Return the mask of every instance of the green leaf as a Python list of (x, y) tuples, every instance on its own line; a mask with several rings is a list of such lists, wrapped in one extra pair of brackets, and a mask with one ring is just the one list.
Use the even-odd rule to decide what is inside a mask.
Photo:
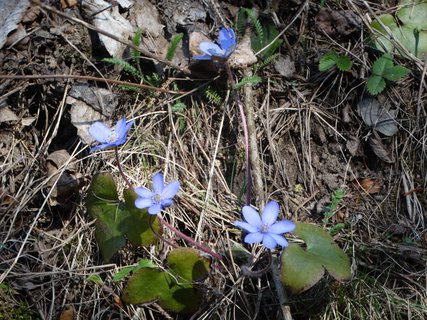
[[(427, 5), (426, 1), (401, 1), (400, 9), (396, 12), (399, 22), (396, 21), (393, 15), (387, 14), (379, 16), (378, 20), (374, 20), (371, 24), (372, 30), (377, 30), (379, 34), (373, 33), (372, 35), (376, 48), (384, 52), (390, 53), (394, 52), (404, 57), (408, 55), (399, 47), (404, 47), (408, 51), (414, 55), (421, 58), (427, 53)], [(381, 23), (387, 27), (387, 31), (381, 24)], [(391, 37), (389, 34), (391, 31)]]
[(123, 232), (118, 228), (124, 218), (126, 218), (122, 211), (119, 208), (119, 202), (115, 183), (113, 177), (108, 173), (102, 173), (94, 176), (92, 180), (91, 185), (88, 190), (88, 194), (86, 200), (86, 205), (88, 213), (96, 220), (95, 225), (95, 237), (100, 249), (104, 261), (108, 261), (116, 252), (126, 244), (126, 240), (123, 236)]
[(183, 33), (177, 33), (171, 40), (171, 42), (167, 51), (167, 52), (166, 56), (167, 60), (172, 61), (179, 43), (180, 43), (184, 35)]
[(134, 202), (137, 196), (133, 190), (124, 190), (125, 204), (119, 201), (115, 184), (112, 176), (108, 173), (100, 174), (94, 176), (91, 183), (86, 200), (86, 205), (88, 213), (96, 220), (95, 225), (95, 237), (101, 252), (104, 261), (110, 260), (114, 254), (126, 244), (126, 236), (134, 246), (144, 245), (148, 245), (156, 240), (156, 236), (151, 229), (154, 229), (157, 233), (161, 233), (160, 225), (156, 217), (150, 216), (145, 209), (142, 210), (135, 207)]
[(157, 238), (155, 233), (160, 234), (162, 233), (162, 229), (157, 217), (149, 214), (146, 209), (139, 209), (135, 207), (135, 200), (139, 197), (133, 190), (125, 189), (123, 194), (125, 202), (124, 207), (124, 211), (127, 212), (126, 217), (122, 220), (122, 224), (121, 228), (131, 243), (135, 246), (145, 246), (154, 242)]
[(332, 237), (326, 233), (323, 229), (315, 225), (304, 223), (298, 223), (295, 231), (304, 241), (306, 245), (306, 251), (302, 247), (296, 244), (290, 244), (284, 251), (281, 258), (282, 263), (281, 272), (281, 277), (282, 281), (289, 289), (292, 293), (297, 294), (309, 289), (319, 281), (324, 275), (325, 268), (333, 278), (339, 281), (349, 280), (351, 277), (351, 271), (349, 259), (344, 253), (333, 241)]
[(377, 59), (374, 63), (372, 67), (372, 74), (375, 75), (380, 76), (382, 77), (386, 69), (393, 67), (393, 61), (391, 57), (387, 54), (384, 54), (383, 56)]
[(336, 65), (339, 58), (337, 54), (334, 52), (329, 52), (324, 55), (324, 57), (323, 55), (319, 61), (319, 71), (325, 71), (331, 68)]
[(410, 73), (410, 70), (402, 66), (398, 65), (389, 68), (384, 71), (383, 76), (386, 79), (392, 81), (397, 81), (401, 79)]
[(120, 66), (123, 70), (127, 72), (140, 79), (143, 79), (143, 75), (141, 75), (137, 68), (134, 67), (129, 63), (121, 59), (117, 58), (103, 58), (102, 61)]
[(368, 92), (372, 95), (376, 95), (382, 92), (385, 88), (386, 84), (384, 78), (380, 76), (375, 75), (371, 75), (368, 79), (367, 84), (367, 88)]
[(340, 71), (347, 71), (351, 68), (352, 64), (351, 58), (345, 55), (340, 55), (337, 60), (336, 63), (337, 66)]
[[(137, 47), (139, 47), (139, 46), (141, 42), (141, 38), (142, 32), (141, 28), (138, 28), (136, 31), (132, 40), (133, 45)], [(137, 65), (139, 62), (140, 56), (140, 52), (137, 50), (133, 48), (131, 50), (131, 54), (134, 61)]]
[(207, 277), (210, 269), (210, 260), (207, 258), (200, 257), (198, 253), (195, 249), (189, 248), (178, 248), (170, 252), (167, 259), (169, 268), (172, 270), (184, 280), (187, 281), (198, 281), (202, 279)]
[(124, 290), (122, 299), (127, 303), (136, 304), (146, 303), (157, 300), (160, 306), (170, 311), (178, 313), (193, 313), (198, 310), (202, 296), (200, 292), (192, 286), (192, 282), (199, 280), (207, 275), (209, 268), (209, 263), (207, 259), (199, 256), (197, 250), (189, 248), (179, 248), (172, 251), (168, 257), (168, 264), (171, 269), (165, 271), (155, 268), (143, 268), (135, 272), (129, 280)]
[(101, 277), (97, 274), (94, 274), (90, 275), (87, 279), (87, 281), (93, 282), (95, 284), (102, 286), (104, 285), (104, 282)]
[(237, 83), (235, 84), (233, 88), (236, 90), (248, 84), (250, 84), (254, 85), (259, 83), (263, 81), (262, 80), (259, 76), (253, 75), (255, 76), (247, 76), (243, 78)]
[(134, 272), (142, 268), (151, 268), (156, 266), (151, 260), (145, 259), (140, 261), (136, 264), (136, 265), (124, 267), (113, 276), (113, 281), (117, 281), (115, 282), (121, 281), (121, 280), (132, 272)]
[[(273, 42), (274, 38), (280, 33), (273, 23), (269, 23), (264, 26), (260, 25), (258, 20), (258, 24), (255, 24), (256, 30), (257, 32), (251, 36), (251, 46), (254, 52), (258, 52), (259, 51), (268, 45), (270, 46), (260, 54), (261, 58), (264, 59), (274, 54), (276, 50), (280, 47), (284, 40), (278, 39)], [(271, 41), (273, 43), (270, 45)]]

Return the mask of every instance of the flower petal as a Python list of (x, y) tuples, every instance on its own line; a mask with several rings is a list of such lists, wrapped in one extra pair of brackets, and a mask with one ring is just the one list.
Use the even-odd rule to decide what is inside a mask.
[(125, 118), (121, 118), (123, 119), (119, 120), (117, 124), (116, 123), (115, 131), (119, 137), (126, 137), (128, 132), (134, 123), (134, 121), (129, 121), (127, 124)]
[(212, 56), (208, 54), (204, 54), (206, 55), (197, 55), (192, 57), (192, 60), (211, 60), (212, 58)]
[(169, 199), (163, 199), (162, 201), (161, 199), (161, 204), (163, 208), (171, 206), (174, 202), (173, 200)]
[(143, 208), (151, 207), (153, 204), (152, 200), (147, 198), (137, 198), (135, 201), (135, 206), (140, 209), (145, 209)]
[(206, 54), (211, 55), (218, 56), (220, 57), (224, 55), (224, 51), (216, 44), (211, 42), (201, 42), (199, 45), (199, 49)]
[(249, 234), (245, 236), (244, 241), (245, 242), (249, 244), (258, 243), (256, 242), (261, 242), (263, 238), (263, 234), (260, 232), (256, 232), (254, 233), (249, 233)]
[(101, 149), (105, 149), (110, 147), (114, 145), (110, 143), (103, 143), (105, 144), (101, 144), (97, 146), (93, 147), (90, 149), (90, 153), (91, 153), (97, 150)]
[(162, 173), (159, 172), (155, 174), (153, 178), (152, 185), (153, 190), (156, 195), (161, 195), (164, 187), (164, 178)]
[(220, 30), (218, 39), (221, 47), (224, 51), (228, 52), (229, 51), (228, 55), (232, 53), (234, 51), (236, 43), (236, 39), (235, 34), (233, 29), (231, 28), (228, 30), (224, 27)]
[(88, 130), (91, 136), (97, 141), (101, 143), (108, 143), (109, 141), (108, 139), (112, 132), (112, 130), (103, 123), (101, 122), (95, 122), (90, 126)]
[(279, 213), (279, 206), (277, 202), (273, 201), (269, 201), (265, 206), (262, 213), (262, 222), (267, 225), (270, 226), (276, 221)]
[(282, 220), (268, 227), (268, 231), (269, 233), (280, 234), (286, 233), (294, 230), (296, 226), (292, 221), (286, 220)]
[(151, 199), (154, 195), (154, 193), (150, 190), (144, 187), (138, 187), (134, 189), (135, 193), (137, 193), (137, 195), (143, 198), (149, 198)]
[(255, 233), (259, 231), (258, 228), (257, 228), (246, 222), (239, 221), (235, 221), (234, 224), (236, 226), (246, 231), (251, 233)]
[(161, 213), (162, 207), (160, 203), (153, 205), (149, 207), (148, 212), (149, 214), (154, 215), (159, 213), (160, 211)]
[(265, 247), (269, 249), (273, 249), (277, 246), (277, 242), (276, 241), (273, 237), (268, 234), (264, 234), (262, 242)]
[(262, 222), (258, 212), (256, 210), (249, 206), (244, 206), (242, 209), (242, 213), (246, 221), (251, 225), (259, 229), (261, 228), (262, 224)]
[(161, 194), (161, 199), (170, 199), (174, 197), (178, 191), (180, 187), (180, 182), (178, 181), (174, 181), (165, 186)]
[(285, 247), (289, 246), (288, 245), (288, 242), (283, 236), (276, 234), (271, 233), (269, 234), (280, 246)]

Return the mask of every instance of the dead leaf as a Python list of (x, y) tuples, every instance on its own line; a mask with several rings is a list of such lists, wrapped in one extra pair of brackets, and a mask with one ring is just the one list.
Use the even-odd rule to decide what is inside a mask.
[(358, 105), (358, 112), (367, 126), (371, 127), (381, 133), (387, 136), (392, 136), (398, 132), (398, 128), (396, 124), (397, 110), (390, 110), (390, 106), (384, 106), (375, 98), (368, 97), (361, 100)]
[(353, 11), (347, 10), (334, 10), (327, 8), (321, 8), (315, 19), (316, 23), (316, 28), (321, 32), (323, 31), (327, 34), (332, 37), (339, 36), (346, 36), (352, 33), (361, 29), (361, 19)]
[(190, 33), (189, 38), (189, 48), (190, 56), (192, 57), (196, 55), (200, 55), (205, 54), (199, 50), (199, 46), (201, 42), (206, 41), (210, 42), (213, 41), (209, 38), (203, 33), (198, 31), (195, 31)]
[(37, 119), (34, 117), (27, 117), (22, 119), (21, 120), (21, 124), (24, 126), (29, 126)]
[(236, 49), (231, 55), (228, 60), (230, 67), (236, 69), (243, 69), (250, 65), (251, 65), (257, 62), (257, 58), (251, 48), (251, 43), (250, 34), (246, 33), (242, 40), (238, 44)]
[(286, 78), (291, 78), (294, 74), (296, 70), (295, 63), (291, 58), (290, 56), (286, 55), (284, 56), (280, 56), (276, 59), (275, 59), (273, 63), (275, 68), (277, 72)]
[(383, 184), (383, 180), (369, 178), (367, 177), (368, 178), (363, 178), (357, 181), (358, 183), (366, 193), (371, 194), (375, 194), (380, 192), (382, 188)]
[(358, 153), (360, 145), (360, 140), (359, 138), (354, 136), (350, 136), (347, 140), (346, 143), (346, 147), (349, 152), (351, 155), (352, 156), (356, 156)]
[(90, 126), (93, 122), (100, 121), (104, 121), (105, 119), (102, 114), (95, 110), (84, 102), (73, 98), (68, 96), (66, 100), (67, 104), (71, 105), (70, 113), (71, 117), (71, 122), (77, 129), (77, 134), (83, 142), (87, 144), (91, 144), (94, 140), (89, 133), (88, 130)]
[(142, 32), (142, 34), (146, 35), (151, 38), (156, 38), (165, 34), (163, 33), (164, 25), (160, 21), (160, 16), (156, 6), (151, 3), (147, 0), (140, 0), (135, 2), (134, 6), (130, 10), (130, 19)]
[(186, 28), (195, 24), (198, 22), (202, 23), (206, 21), (207, 16), (207, 12), (201, 1), (193, 0), (163, 0), (162, 3), (164, 10), (164, 14), (166, 17), (165, 21), (167, 25), (167, 29), (170, 34), (174, 34), (177, 30), (177, 27), (182, 27)]
[(4, 108), (0, 108), (0, 123), (5, 122), (18, 121), (19, 119), (17, 115), (7, 107), (2, 107)]
[(74, 318), (74, 314), (75, 312), (73, 306), (66, 306), (61, 313), (61, 314), (58, 320), (73, 320)]
[(71, 8), (77, 5), (77, 0), (60, 0), (61, 7), (62, 9)]
[(22, 47), (29, 43), (29, 37), (27, 37), (27, 33), (26, 30), (22, 24), (18, 24), (18, 25), (17, 29), (10, 33), (5, 44), (6, 46), (10, 46), (16, 44), (18, 44), (19, 49), (20, 48), (24, 48)]
[(369, 137), (369, 144), (373, 151), (377, 157), (385, 162), (390, 163), (394, 163), (395, 161), (392, 156), (391, 153), (382, 142), (380, 138), (378, 137), (373, 136)]
[[(82, 8), (87, 16), (93, 16), (93, 23), (98, 29), (105, 30), (121, 39), (126, 40), (134, 33), (134, 29), (130, 23), (124, 17), (120, 15), (118, 6), (111, 6), (108, 2), (101, 0), (87, 0), (82, 2)], [(126, 45), (101, 34), (99, 34), (99, 38), (102, 43), (108, 52), (112, 57), (121, 58), (126, 47)], [(102, 9), (110, 8), (106, 10)]]
[(69, 161), (70, 157), (69, 153), (65, 150), (57, 150), (49, 155), (46, 160), (47, 174), (49, 178), (47, 185), (54, 188), (50, 194), (49, 203), (53, 206), (61, 203), (65, 203), (74, 193), (78, 191), (81, 174), (77, 172), (74, 164), (66, 163)]
[(92, 87), (85, 83), (74, 84), (69, 93), (70, 96), (76, 99), (81, 100), (105, 116), (108, 117), (112, 116), (118, 104), (118, 99), (117, 95), (107, 89), (101, 88)]
[(6, 0), (0, 0), (0, 49), (3, 47), (7, 39), (9, 33), (17, 28), (19, 23), (21, 22), (24, 15), (26, 11), (29, 6), (29, 0), (18, 0), (14, 1)]

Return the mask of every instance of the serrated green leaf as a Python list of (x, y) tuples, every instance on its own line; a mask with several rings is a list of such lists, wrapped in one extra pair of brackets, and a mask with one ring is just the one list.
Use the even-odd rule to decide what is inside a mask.
[(94, 274), (90, 275), (87, 279), (87, 281), (89, 281), (101, 286), (105, 285), (104, 284), (104, 282), (101, 277), (97, 274)]
[(325, 71), (335, 66), (339, 58), (337, 54), (334, 52), (328, 52), (324, 56), (323, 55), (319, 61), (319, 71)]
[(206, 259), (199, 256), (196, 250), (189, 248), (179, 248), (173, 250), (168, 257), (169, 271), (165, 271), (155, 268), (143, 268), (135, 272), (129, 280), (123, 292), (123, 299), (126, 303), (135, 304), (145, 303), (157, 300), (160, 306), (170, 311), (178, 313), (194, 313), (198, 309), (201, 302), (201, 293), (193, 287), (192, 283), (201, 277), (206, 275), (209, 268)]
[(344, 55), (340, 55), (337, 60), (336, 63), (337, 66), (340, 71), (347, 71), (351, 68), (352, 64), (350, 57)]
[(384, 54), (383, 56), (377, 59), (374, 63), (372, 67), (372, 74), (375, 75), (380, 76), (382, 77), (386, 69), (393, 67), (393, 61), (391, 57), (387, 54)]
[(321, 228), (315, 225), (304, 223), (298, 223), (295, 231), (304, 241), (306, 245), (306, 251), (296, 244), (290, 244), (284, 251), (281, 258), (282, 263), (281, 272), (281, 278), (283, 283), (295, 294), (300, 293), (310, 288), (322, 278), (325, 268), (333, 278), (339, 281), (344, 281), (351, 278), (351, 271), (349, 259), (344, 253), (333, 241), (332, 237)]
[(397, 81), (401, 79), (410, 73), (410, 70), (402, 66), (398, 65), (396, 65), (385, 70), (383, 74), (383, 77), (388, 80), (393, 81)]
[(375, 75), (371, 75), (368, 79), (367, 84), (367, 88), (368, 92), (372, 95), (376, 95), (382, 92), (385, 88), (386, 84), (384, 78), (380, 76)]

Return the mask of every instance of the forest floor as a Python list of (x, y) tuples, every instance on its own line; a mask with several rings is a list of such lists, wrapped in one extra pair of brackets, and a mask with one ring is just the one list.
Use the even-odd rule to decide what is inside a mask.
[[(165, 211), (164, 218), (180, 230), (225, 256), (242, 243), (242, 232), (232, 224), (241, 218), (241, 209), (245, 204), (245, 144), (241, 116), (221, 62), (191, 60), (197, 36), (215, 39), (221, 26), (234, 27), (238, 43), (259, 39), (259, 25), (263, 28), (264, 45), (277, 35), (277, 48), (249, 54), (250, 46), (238, 48), (230, 58), (235, 79), (248, 81), (237, 89), (255, 126), (250, 128), (258, 163), (254, 163), (251, 204), (260, 210), (269, 199), (280, 203), (281, 217), (298, 222), (311, 222), (333, 232), (335, 241), (351, 259), (352, 279), (341, 284), (326, 274), (319, 283), (297, 296), (286, 291), (285, 301), (279, 301), (277, 284), (268, 272), (257, 277), (246, 277), (238, 264), (228, 261), (222, 268), (214, 269), (203, 285), (203, 301), (193, 319), (308, 319), (427, 319), (427, 141), (425, 59), (393, 55), (394, 64), (406, 67), (411, 72), (397, 81), (387, 81), (385, 89), (377, 96), (368, 95), (366, 84), (375, 60), (382, 55), (370, 41), (371, 21), (385, 13), (396, 13), (398, 1), (327, 0), (251, 1), (184, 0), (140, 1), (65, 0), (32, 2), (17, 24), (15, 39), (9, 33), (0, 53), (0, 319), (190, 319), (189, 315), (175, 315), (155, 302), (137, 306), (122, 303), (123, 282), (112, 279), (120, 269), (146, 258), (162, 266), (171, 247), (165, 243), (135, 248), (129, 244), (104, 263), (95, 238), (95, 221), (86, 211), (85, 200), (92, 177), (99, 172), (111, 172), (118, 185), (119, 195), (126, 186), (119, 173), (113, 149), (89, 153), (87, 127), (100, 118), (113, 126), (121, 117), (136, 121), (119, 153), (123, 169), (133, 184), (150, 186), (154, 173), (162, 171), (167, 181), (180, 180), (181, 187), (174, 204)], [(335, 66), (319, 72), (319, 61), (328, 52), (350, 57), (352, 64), (348, 71), (341, 71)], [(394, 116), (384, 120), (395, 132), (389, 134), (378, 116), (369, 123), (362, 108), (369, 104), (368, 118), (384, 109)], [(184, 34), (171, 60), (166, 57), (171, 40), (179, 33)], [(327, 210), (337, 189), (345, 193), (332, 213)], [(257, 258), (266, 250), (260, 246), (243, 246)], [(191, 247), (168, 230), (162, 237)], [(117, 39), (101, 36), (93, 27), (113, 34)], [(96, 24), (98, 15), (108, 16), (107, 24)], [(119, 65), (120, 58), (135, 67), (135, 71)], [(127, 45), (133, 41), (141, 49), (139, 55)], [(239, 14), (241, 8), (249, 8), (254, 16)], [(288, 236), (290, 243), (299, 241), (292, 235)], [(272, 256), (278, 256), (281, 250), (275, 249)], [(138, 28), (142, 36), (135, 41)], [(102, 282), (92, 281), (97, 274)], [(116, 61), (101, 60), (114, 56)]]

